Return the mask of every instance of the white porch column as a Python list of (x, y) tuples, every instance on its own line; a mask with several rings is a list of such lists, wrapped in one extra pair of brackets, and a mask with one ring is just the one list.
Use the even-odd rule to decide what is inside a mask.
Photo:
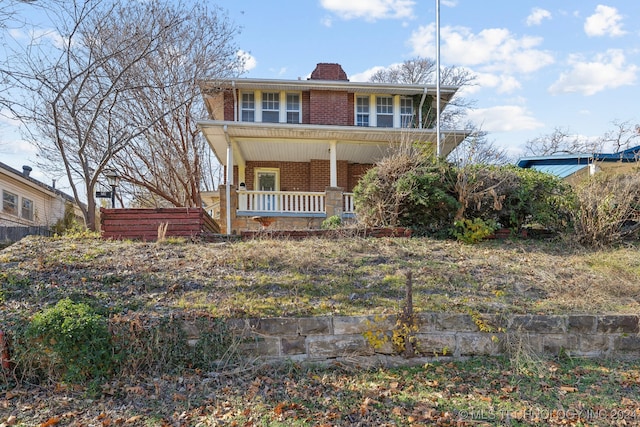
[(330, 154), (330, 187), (337, 187), (337, 141), (333, 140), (334, 141), (330, 141), (330, 150), (329, 148)]
[(224, 125), (224, 130), (227, 143), (227, 150), (226, 157), (227, 163), (226, 198), (226, 227), (227, 235), (231, 235), (232, 224), (230, 210), (231, 212), (231, 185), (233, 185), (233, 150), (231, 142), (227, 132), (227, 125)]

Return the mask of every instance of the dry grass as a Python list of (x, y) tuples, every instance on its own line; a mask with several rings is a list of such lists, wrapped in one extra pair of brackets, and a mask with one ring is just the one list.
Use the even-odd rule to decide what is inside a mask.
[(334, 240), (316, 238), (300, 241), (274, 240), (270, 239), (222, 243), (190, 243), (173, 240), (157, 243), (108, 241), (92, 238), (50, 238), (28, 237), (0, 252), (0, 302), (5, 312), (23, 314), (36, 311), (65, 297), (104, 304), (112, 314), (135, 311), (206, 310), (212, 314), (228, 317), (259, 316), (263, 317), (362, 314), (398, 312), (404, 295), (403, 270), (412, 270), (414, 283), (414, 303), (416, 311), (548, 313), (637, 313), (640, 306), (640, 262), (636, 246), (591, 250), (563, 241), (491, 241), (476, 245), (422, 238), (346, 238)]

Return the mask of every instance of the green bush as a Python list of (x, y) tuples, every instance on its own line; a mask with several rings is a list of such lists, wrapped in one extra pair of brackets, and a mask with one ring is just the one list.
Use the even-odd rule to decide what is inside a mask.
[(354, 198), (357, 219), (368, 227), (392, 227), (401, 226), (411, 228), (415, 235), (436, 233), (449, 228), (458, 205), (452, 189), (453, 170), (450, 164), (422, 154), (418, 150), (406, 146), (382, 160), (365, 174), (354, 189)]
[[(480, 218), (486, 221), (495, 221), (503, 227), (518, 230), (526, 226), (534, 225), (552, 231), (565, 231), (571, 223), (572, 213), (576, 206), (575, 195), (569, 184), (552, 175), (530, 169), (524, 169), (513, 165), (502, 166), (474, 165), (466, 167), (457, 173), (465, 175), (466, 189), (465, 197), (460, 201), (465, 205), (464, 218)], [(462, 191), (458, 190), (459, 200)]]
[(19, 361), (26, 370), (27, 375), (35, 374), (40, 377), (77, 383), (103, 379), (110, 374), (113, 366), (111, 339), (106, 318), (98, 314), (87, 304), (74, 302), (68, 298), (59, 301), (55, 306), (46, 309), (34, 315), (26, 328), (23, 343), (26, 347)]
[(321, 227), (322, 229), (329, 230), (334, 230), (341, 227), (342, 225), (342, 221), (341, 217), (337, 215), (334, 215), (327, 218), (322, 222)]
[(458, 240), (470, 244), (477, 243), (489, 237), (497, 230), (498, 226), (494, 221), (486, 221), (479, 218), (472, 219), (464, 219), (456, 221), (453, 228), (452, 233)]

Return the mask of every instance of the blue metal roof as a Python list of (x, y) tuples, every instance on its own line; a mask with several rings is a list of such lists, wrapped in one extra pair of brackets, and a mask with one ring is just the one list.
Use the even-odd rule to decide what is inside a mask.
[(538, 169), (544, 166), (552, 167), (553, 166), (584, 166), (590, 163), (601, 161), (608, 162), (634, 162), (639, 160), (640, 152), (640, 146), (636, 146), (620, 152), (612, 153), (582, 153), (541, 156), (525, 157), (518, 160), (517, 166), (524, 168), (534, 168)]
[(567, 165), (558, 164), (552, 165), (539, 165), (533, 164), (530, 168), (535, 170), (553, 175), (563, 179), (583, 169), (588, 167), (588, 165), (573, 164)]

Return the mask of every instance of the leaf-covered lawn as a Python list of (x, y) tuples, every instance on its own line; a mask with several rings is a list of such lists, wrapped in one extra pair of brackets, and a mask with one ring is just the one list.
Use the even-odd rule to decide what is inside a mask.
[(640, 366), (635, 362), (622, 362), (567, 359), (523, 364), (516, 360), (478, 358), (465, 361), (438, 361), (422, 366), (407, 368), (367, 368), (356, 364), (317, 366), (294, 363), (215, 373), (193, 372), (158, 378), (120, 378), (104, 385), (97, 390), (60, 385), (56, 388), (29, 387), (0, 392), (0, 423), (29, 426), (47, 425), (96, 426), (134, 425), (147, 426), (381, 426), (573, 425), (578, 426), (638, 425), (640, 421)]
[[(415, 311), (512, 313), (638, 313), (640, 308), (640, 258), (634, 245), (593, 251), (565, 241), (506, 240), (472, 245), (423, 238), (268, 240), (220, 243), (155, 243), (28, 237), (0, 252), (0, 330), (11, 326), (17, 318), (27, 318), (67, 297), (89, 305), (110, 318), (202, 311), (219, 317), (344, 315), (398, 313), (403, 304), (405, 271), (412, 271)], [(426, 366), (398, 369), (372, 368), (363, 364), (312, 366), (292, 362), (277, 366), (229, 366), (213, 373), (186, 369), (180, 374), (118, 376), (103, 384), (84, 385), (16, 383), (9, 375), (0, 375), (0, 426), (236, 426), (533, 425), (640, 425), (640, 368), (637, 361), (541, 360), (523, 351), (508, 359), (437, 360)]]

